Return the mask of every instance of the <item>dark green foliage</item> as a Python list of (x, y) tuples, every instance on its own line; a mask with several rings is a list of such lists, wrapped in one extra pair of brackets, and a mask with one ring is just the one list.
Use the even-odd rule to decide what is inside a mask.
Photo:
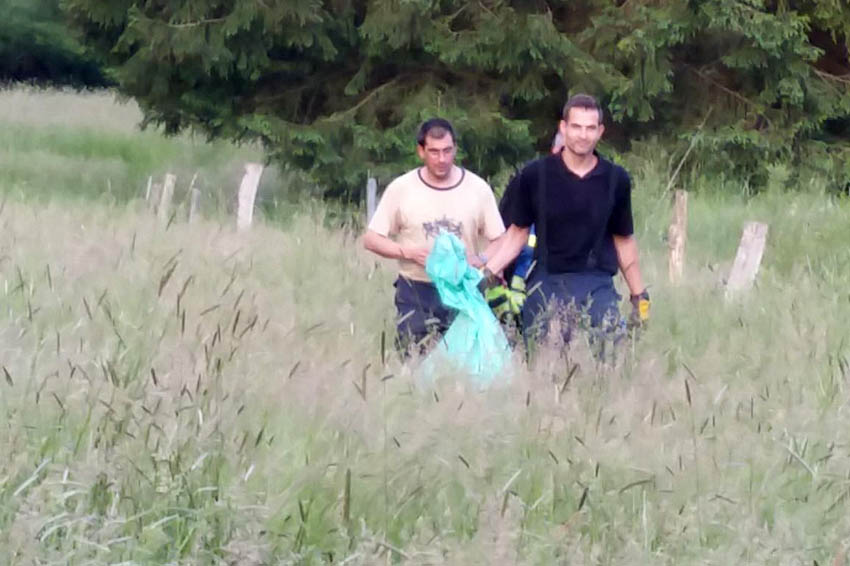
[(59, 0), (0, 0), (0, 81), (22, 81), (79, 86), (103, 86), (108, 83), (96, 61), (84, 52), (83, 47), (71, 35), (64, 23), (64, 17), (59, 6)]
[(332, 196), (356, 196), (369, 169), (384, 181), (414, 163), (413, 135), (420, 120), (438, 114), (457, 122), (465, 164), (491, 179), (547, 146), (566, 95), (580, 90), (597, 94), (611, 111), (608, 140), (623, 151), (634, 140), (657, 135), (675, 147), (684, 146), (700, 124), (706, 124), (688, 167), (735, 176), (755, 187), (765, 182), (771, 165), (781, 163), (811, 167), (838, 181), (849, 179), (850, 63), (846, 49), (850, 32), (850, 6), (843, 0), (798, 2), (748, 0), (658, 1), (401, 0), (66, 0), (66, 8), (88, 44), (109, 61), (123, 90), (139, 100), (149, 122), (163, 124), (170, 133), (191, 126), (216, 137), (263, 140), (271, 156), (310, 171)]

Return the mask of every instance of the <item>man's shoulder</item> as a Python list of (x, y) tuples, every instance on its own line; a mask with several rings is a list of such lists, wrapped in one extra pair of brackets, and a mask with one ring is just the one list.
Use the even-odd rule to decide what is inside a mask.
[(418, 168), (414, 168), (396, 177), (387, 185), (386, 190), (405, 188), (419, 184)]
[(545, 155), (526, 162), (523, 166), (519, 168), (518, 173), (513, 177), (512, 182), (516, 187), (523, 186), (528, 186), (528, 183), (535, 184), (541, 173), (546, 174), (546, 171), (552, 169), (558, 158), (558, 155)]
[(597, 154), (603, 165), (610, 174), (619, 181), (631, 178), (625, 167), (608, 158), (604, 157), (603, 155)]
[(531, 174), (534, 175), (543, 168), (550, 166), (559, 159), (559, 154), (547, 154), (526, 162), (520, 170), (520, 174), (525, 175)]
[(467, 169), (464, 169), (464, 184), (472, 189), (476, 191), (486, 191), (492, 194), (492, 189), (489, 183), (484, 179), (475, 173)]

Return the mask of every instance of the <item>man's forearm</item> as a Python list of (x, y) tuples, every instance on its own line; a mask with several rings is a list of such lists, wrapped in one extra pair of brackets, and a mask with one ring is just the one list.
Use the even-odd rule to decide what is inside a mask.
[(500, 239), (505, 240), (499, 243), (493, 256), (488, 258), (486, 265), (493, 273), (501, 273), (518, 255), (528, 240), (529, 227), (521, 228), (511, 224), (506, 233)]
[(615, 236), (613, 238), (614, 244), (617, 254), (619, 266), (631, 295), (637, 295), (643, 292), (645, 289), (639, 265), (639, 254), (636, 239), (632, 236)]
[(363, 244), (366, 249), (383, 257), (391, 259), (406, 259), (404, 249), (401, 245), (387, 237), (370, 230), (363, 236)]
[(500, 235), (500, 236), (493, 240), (489, 242), (482, 255), (485, 263), (496, 256), (504, 245), (507, 239), (507, 230)]

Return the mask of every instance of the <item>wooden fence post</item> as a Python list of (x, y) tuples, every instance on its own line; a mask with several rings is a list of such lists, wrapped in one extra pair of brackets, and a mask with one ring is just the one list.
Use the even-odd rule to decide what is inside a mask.
[(155, 213), (158, 209), (159, 203), (163, 189), (162, 183), (158, 183), (154, 182), (156, 183), (152, 183), (150, 192), (147, 204), (150, 211)]
[(674, 203), (672, 219), (668, 231), (669, 256), (668, 267), (669, 280), (671, 284), (676, 285), (680, 283), (683, 277), (684, 269), (685, 246), (687, 239), (687, 192), (683, 190), (676, 190), (674, 194)]
[(176, 182), (176, 176), (170, 173), (166, 173), (158, 205), (157, 214), (159, 219), (162, 223), (166, 223), (169, 218), (169, 212)]
[(768, 224), (756, 222), (747, 222), (744, 227), (737, 254), (726, 285), (726, 297), (730, 298), (736, 292), (749, 289), (752, 285), (758, 272), (764, 251), (768, 229)]
[(201, 195), (201, 191), (196, 188), (192, 188), (190, 194), (190, 206), (188, 216), (188, 221), (191, 223), (195, 221), (197, 217), (199, 210), (200, 199)]
[(255, 199), (263, 169), (263, 165), (256, 163), (245, 163), (245, 172), (238, 191), (237, 216), (237, 228), (240, 230), (248, 229), (252, 224)]
[(375, 212), (377, 204), (377, 183), (376, 179), (370, 177), (367, 182), (367, 197), (366, 201), (367, 213), (367, 227), (370, 222)]

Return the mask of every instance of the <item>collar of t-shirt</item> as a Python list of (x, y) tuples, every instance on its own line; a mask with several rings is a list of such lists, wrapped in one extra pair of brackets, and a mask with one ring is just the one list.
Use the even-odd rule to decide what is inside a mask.
[(462, 184), (465, 178), (466, 169), (460, 166), (461, 175), (459, 180), (454, 184), (450, 186), (446, 187), (438, 187), (427, 182), (424, 178), (422, 174), (422, 167), (417, 168), (417, 175), (419, 180), (427, 187), (434, 190), (441, 191), (446, 191), (451, 190), (456, 188)]
[(584, 181), (596, 176), (601, 176), (607, 174), (610, 166), (609, 162), (594, 149), (593, 154), (597, 159), (597, 162), (593, 169), (584, 176), (580, 177), (576, 173), (569, 169), (563, 159), (562, 155), (563, 149), (559, 153), (549, 156), (556, 159), (560, 166), (559, 170), (572, 181)]

